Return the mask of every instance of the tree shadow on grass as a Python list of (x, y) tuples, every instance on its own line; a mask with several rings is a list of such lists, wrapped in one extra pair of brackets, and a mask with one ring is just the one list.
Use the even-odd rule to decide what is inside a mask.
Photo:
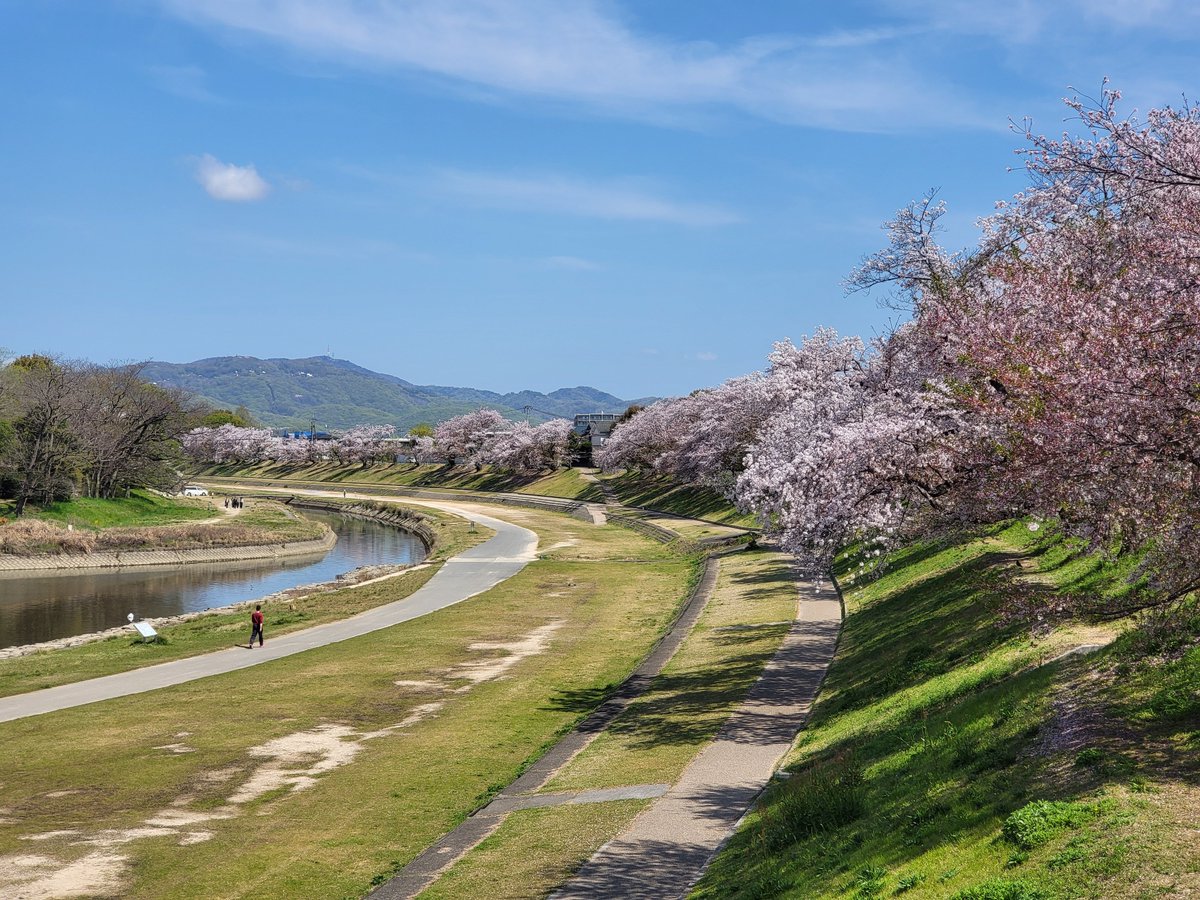
[[(656, 747), (698, 743), (715, 734), (728, 714), (730, 706), (742, 698), (761, 672), (763, 666), (774, 654), (774, 647), (769, 647), (761, 651), (746, 653), (728, 660), (719, 667), (690, 672), (663, 674), (636, 682), (633, 678), (614, 696), (635, 696), (643, 690), (642, 695), (606, 725), (607, 730), (621, 737), (632, 750), (648, 750)], [(605, 692), (594, 689), (560, 692), (551, 699), (546, 708), (557, 711), (589, 712), (606, 698)], [(736, 740), (755, 740), (748, 724), (730, 738)]]

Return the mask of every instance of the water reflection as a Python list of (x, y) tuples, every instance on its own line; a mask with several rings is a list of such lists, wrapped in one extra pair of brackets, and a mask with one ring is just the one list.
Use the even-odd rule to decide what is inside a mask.
[(129, 611), (147, 619), (229, 605), (299, 585), (332, 580), (339, 574), (363, 565), (411, 563), (424, 557), (424, 548), (417, 536), (379, 523), (305, 509), (304, 516), (328, 523), (339, 535), (336, 547), (326, 553), (275, 561), (197, 564), (183, 566), (134, 568), (117, 572), (106, 570), (84, 573), (10, 574), (0, 577), (0, 647), (27, 644), (98, 631), (124, 624)]

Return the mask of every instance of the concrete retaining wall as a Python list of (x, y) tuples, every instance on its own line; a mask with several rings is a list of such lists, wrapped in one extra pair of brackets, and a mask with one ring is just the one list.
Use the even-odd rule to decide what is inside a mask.
[(409, 510), (394, 507), (375, 509), (356, 504), (351, 506), (323, 501), (319, 499), (306, 497), (298, 497), (288, 501), (288, 505), (293, 507), (314, 509), (383, 522), (414, 534), (420, 538), (425, 546), (427, 556), (432, 551), (436, 541), (436, 534), (419, 513), (414, 513)]
[(326, 552), (336, 546), (337, 536), (331, 531), (320, 539), (267, 545), (221, 547), (183, 550), (165, 550), (102, 551), (86, 554), (45, 554), (21, 557), (0, 555), (0, 572), (91, 569), (145, 566), (167, 566), (194, 563), (270, 559)]

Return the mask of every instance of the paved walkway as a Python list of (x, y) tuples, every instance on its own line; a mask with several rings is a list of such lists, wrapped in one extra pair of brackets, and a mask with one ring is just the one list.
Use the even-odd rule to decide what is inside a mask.
[[(540, 804), (534, 793), (545, 784), (569, 761), (601, 733), (635, 699), (645, 692), (691, 631), (712, 594), (718, 576), (719, 561), (709, 557), (702, 576), (681, 613), (658, 645), (609, 699), (604, 702), (498, 795), (489, 805), (478, 811), (415, 858), (391, 880), (369, 895), (374, 900), (404, 900), (415, 896), (435, 881), (445, 870), (498, 828), (508, 813), (526, 803)], [(573, 802), (600, 802), (620, 798), (620, 792), (631, 791), (635, 797), (657, 797), (668, 787), (640, 785), (608, 792), (587, 792), (588, 798)], [(546, 806), (563, 802), (561, 795), (548, 795)]]
[(625, 832), (599, 850), (553, 897), (562, 900), (602, 900), (621, 898), (675, 898), (685, 896), (769, 780), (806, 719), (835, 649), (842, 618), (841, 602), (831, 584), (803, 585), (796, 622), (761, 677), (712, 742), (686, 768), (677, 783), (631, 823)]
[[(26, 717), (152, 690), (249, 667), (393, 626), (460, 602), (485, 591), (515, 574), (536, 557), (537, 535), (530, 530), (448, 502), (404, 500), (408, 503), (419, 503), (459, 515), (497, 531), (493, 537), (447, 561), (431, 580), (407, 598), (373, 609), (350, 618), (270, 639), (260, 649), (236, 648), (11, 697), (0, 698), (0, 722)], [(304, 491), (308, 494), (342, 496), (342, 491)]]

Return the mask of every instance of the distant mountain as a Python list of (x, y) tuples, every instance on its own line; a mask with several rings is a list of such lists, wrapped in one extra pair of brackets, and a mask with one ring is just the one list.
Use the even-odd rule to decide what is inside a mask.
[(403, 432), (421, 422), (433, 424), (482, 406), (493, 407), (509, 418), (529, 418), (536, 422), (559, 416), (570, 418), (579, 412), (622, 412), (632, 403), (646, 404), (655, 398), (627, 401), (590, 387), (562, 388), (547, 394), (531, 391), (502, 394), (474, 388), (417, 385), (395, 376), (373, 372), (350, 362), (326, 356), (297, 359), (265, 359), (239, 356), (210, 358), (183, 364), (152, 362), (145, 367), (142, 377), (163, 385), (179, 387), (220, 408), (246, 407), (260, 423), (274, 427), (301, 427), (315, 419), (320, 428), (341, 429), (360, 424), (393, 424)]

